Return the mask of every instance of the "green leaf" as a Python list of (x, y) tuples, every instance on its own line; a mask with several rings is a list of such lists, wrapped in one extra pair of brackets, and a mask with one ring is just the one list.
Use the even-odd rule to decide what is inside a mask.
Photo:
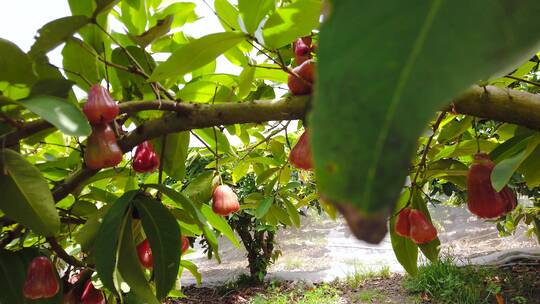
[(500, 144), (494, 149), (489, 154), (491, 159), (496, 163), (498, 163), (507, 158), (511, 157), (525, 149), (531, 138), (535, 133), (531, 130), (530, 132), (526, 132), (522, 134), (515, 135), (515, 136), (505, 141), (504, 143)]
[[(213, 128), (206, 128), (202, 129), (194, 130), (193, 132), (203, 139), (210, 147), (215, 153), (216, 149), (216, 143), (217, 145), (217, 149), (219, 153), (227, 152), (228, 153), (232, 153), (234, 152), (230, 144), (226, 135), (218, 130), (215, 131), (215, 137), (214, 134)], [(217, 138), (217, 144), (216, 141), (216, 136)]]
[(215, 59), (229, 49), (235, 46), (246, 38), (245, 34), (240, 32), (224, 32), (222, 33), (215, 33), (193, 40), (177, 49), (166, 61), (158, 65), (150, 77), (149, 81), (158, 81), (169, 78), (181, 76), (196, 69), (205, 65)]
[[(93, 52), (91, 53), (92, 48), (79, 39), (71, 38), (66, 43), (62, 51), (63, 61), (63, 67), (68, 70), (73, 72), (78, 73), (84, 77), (84, 79), (73, 73), (65, 73), (69, 80), (73, 80), (81, 88), (85, 91), (89, 91), (91, 85), (98, 83), (100, 79), (98, 71), (97, 55)], [(84, 80), (86, 79), (91, 83), (89, 84)]]
[(459, 120), (454, 119), (443, 127), (440, 131), (437, 137), (437, 141), (440, 143), (447, 142), (452, 140), (466, 132), (468, 128), (470, 128), (472, 124), (473, 118), (469, 116)]
[(134, 206), (138, 212), (145, 233), (152, 249), (154, 278), (156, 285), (156, 294), (159, 299), (164, 298), (172, 288), (175, 283), (179, 268), (181, 249), (181, 240), (180, 229), (176, 220), (172, 214), (160, 202), (146, 196), (142, 196), (134, 201)]
[[(146, 93), (153, 94), (149, 84), (145, 82), (144, 78), (139, 75), (117, 69), (113, 69), (113, 71), (117, 76), (122, 86), (120, 89), (123, 91), (123, 96), (129, 95), (125, 92), (128, 91), (134, 94), (143, 95)], [(147, 52), (140, 48), (135, 46), (129, 46), (125, 48), (131, 55), (142, 67), (145, 72), (149, 74), (156, 65), (152, 57)], [(132, 61), (126, 53), (123, 48), (115, 48), (111, 55), (111, 59), (114, 63), (126, 66), (132, 65)]]
[(54, 236), (58, 231), (60, 227), (60, 218), (56, 210), (53, 198), (47, 183), (39, 170), (19, 154), (9, 149), (5, 149), (0, 152), (0, 191), (3, 197), (0, 201), (0, 209), (10, 218), (33, 230), (37, 234), (48, 236)]
[(287, 212), (293, 223), (295, 227), (299, 228), (301, 223), (299, 214), (296, 207), (287, 199), (283, 199)]
[[(121, 242), (119, 246), (117, 261), (118, 270), (122, 278), (130, 287), (130, 291), (139, 299), (145, 303), (154, 304), (160, 304), (160, 301), (155, 297), (140, 265), (140, 264), (133, 238), (131, 214), (126, 214), (123, 223), (123, 230), (121, 234)], [(126, 210), (131, 211), (131, 207)]]
[[(480, 79), (486, 79), (498, 72), (516, 67), (515, 63), (529, 58), (538, 47), (540, 32), (531, 33), (536, 13), (540, 8), (540, 1), (527, 0), (512, 4), (510, 11), (508, 1), (479, 0), (472, 2), (435, 0), (412, 5), (404, 1), (394, 0), (378, 6), (365, 1), (344, 0), (333, 2), (332, 13), (322, 26), (320, 36), (318, 71), (314, 106), (310, 115), (311, 141), (318, 188), (329, 200), (346, 208), (345, 216), (351, 218), (356, 211), (362, 212), (350, 226), (380, 228), (393, 208), (405, 179), (418, 138), (435, 112)], [(354, 229), (357, 237), (375, 242), (383, 240), (385, 229), (361, 229)], [(351, 29), (361, 29), (361, 39), (351, 39)], [(444, 60), (439, 59), (441, 54), (445, 54)], [(370, 220), (371, 225), (366, 225), (366, 219)], [(509, 36), (500, 33), (514, 33)], [(396, 27), (404, 29), (396, 32)]]
[[(113, 8), (120, 0), (95, 0), (97, 4), (97, 7), (94, 13), (94, 16), (96, 16), (103, 12), (107, 11)], [(81, 0), (77, 0), (79, 1)]]
[(41, 79), (36, 82), (32, 87), (30, 93), (30, 97), (44, 95), (54, 96), (60, 98), (67, 99), (72, 91), (72, 87), (74, 82), (62, 78), (60, 79)]
[(247, 174), (250, 168), (250, 162), (248, 161), (239, 161), (233, 168), (231, 176), (232, 178), (232, 182), (236, 184), (237, 182)]
[[(419, 244), (418, 246), (422, 252), (430, 261), (437, 262), (440, 249), (440, 241), (438, 237), (432, 241), (428, 243), (423, 244)], [(415, 191), (413, 195), (412, 202), (412, 208), (419, 210), (426, 216), (430, 223), (433, 223), (431, 218), (430, 213), (427, 207), (427, 202), (423, 199), (421, 191)]]
[(274, 197), (272, 196), (267, 196), (260, 202), (255, 212), (255, 217), (258, 219), (260, 219), (264, 217), (268, 212), (274, 201)]
[(214, 3), (215, 10), (218, 16), (219, 16), (219, 20), (225, 30), (229, 31), (232, 30), (240, 30), (240, 26), (238, 22), (239, 12), (237, 8), (231, 4), (226, 0), (215, 0)]
[(21, 102), (20, 104), (49, 122), (59, 129), (62, 132), (67, 135), (76, 136), (87, 136), (92, 132), (88, 121), (80, 109), (75, 105), (64, 99), (52, 96), (35, 96)]
[(144, 48), (150, 44), (157, 39), (167, 34), (170, 30), (174, 19), (174, 15), (167, 15), (162, 19), (157, 21), (157, 24), (143, 33), (139, 35), (133, 35), (129, 33), (127, 34), (130, 39), (141, 47)]
[(241, 73), (239, 77), (239, 84), (238, 91), (237, 95), (239, 99), (243, 99), (248, 96), (249, 92), (250, 93), (255, 74), (255, 68), (251, 66), (246, 66)]
[(221, 262), (218, 249), (218, 243), (217, 238), (214, 232), (208, 224), (207, 220), (197, 206), (186, 196), (184, 194), (166, 186), (159, 184), (148, 184), (144, 186), (156, 189), (161, 192), (172, 200), (180, 206), (185, 211), (189, 214), (189, 215), (203, 232), (211, 246), (217, 261)]
[(291, 226), (292, 224), (291, 218), (289, 216), (286, 210), (280, 207), (275, 204), (273, 204), (270, 209), (269, 212), (277, 219), (283, 224), (287, 226)]
[(96, 269), (100, 279), (109, 291), (116, 293), (118, 285), (116, 273), (118, 253), (125, 228), (126, 222), (125, 218), (131, 218), (131, 214), (127, 215), (126, 212), (129, 208), (131, 202), (137, 193), (137, 191), (129, 191), (123, 195), (110, 207), (101, 224), (95, 242), (95, 257)]
[[(255, 72), (254, 76), (256, 79), (260, 79), (267, 80), (280, 83), (287, 83), (288, 81), (288, 74), (284, 71), (280, 69), (276, 69), (278, 66), (274, 64), (261, 64), (255, 68)], [(264, 68), (264, 67), (268, 67), (269, 68)]]
[(201, 204), (201, 210), (202, 214), (206, 217), (210, 225), (214, 228), (222, 233), (226, 237), (230, 240), (232, 244), (238, 248), (240, 248), (240, 243), (234, 233), (232, 229), (225, 218), (214, 213), (209, 205)]
[(219, 177), (215, 173), (215, 171), (204, 171), (194, 178), (191, 181), (182, 192), (193, 202), (198, 205), (207, 203), (211, 199), (213, 191), (215, 185), (219, 181)]
[(531, 188), (536, 187), (540, 185), (540, 146), (537, 147), (522, 164), (518, 171), (523, 172), (525, 183), (526, 181), (527, 186)]
[(185, 85), (177, 94), (177, 96), (186, 101), (193, 102), (202, 102), (206, 103), (211, 101), (216, 102), (232, 102), (239, 101), (238, 97), (234, 93), (230, 88), (223, 86), (211, 81), (197, 80)]
[(54, 20), (46, 24), (41, 29), (37, 30), (39, 35), (36, 39), (35, 43), (33, 44), (29, 53), (33, 58), (39, 55), (43, 55), (55, 48), (68, 39), (80, 29), (91, 22), (91, 18), (81, 15), (76, 16), (69, 16)]
[(100, 209), (88, 218), (86, 222), (78, 231), (74, 236), (76, 242), (80, 244), (83, 251), (89, 251), (93, 249), (95, 242), (97, 236), (102, 222), (104, 217), (107, 213), (111, 205), (105, 205)]
[(0, 38), (0, 81), (6, 81), (13, 84), (31, 84), (36, 80), (36, 76), (33, 71), (32, 67), (32, 63), (28, 55), (23, 52), (17, 45), (7, 40)]
[(96, 5), (96, 1), (94, 0), (68, 0), (69, 5), (72, 15), (84, 15), (90, 17), (91, 17), (95, 9)]
[(317, 0), (299, 0), (289, 5), (279, 8), (272, 14), (264, 25), (263, 30), (264, 44), (270, 48), (275, 49), (282, 47), (292, 42), (295, 38), (310, 35), (313, 30), (318, 28), (321, 9), (321, 1)]
[(275, 5), (275, 0), (260, 0), (256, 1), (248, 0), (239, 0), (238, 5), (241, 18), (242, 16), (244, 26), (247, 32), (253, 35), (258, 28), (260, 23), (263, 19), (270, 11), (274, 9)]
[[(418, 257), (418, 246), (409, 238), (403, 237), (396, 234), (395, 229), (395, 224), (397, 217), (396, 215), (389, 220), (390, 234), (392, 247), (397, 260), (403, 267), (411, 276), (416, 276), (418, 271), (417, 263)], [(410, 191), (408, 188), (401, 196), (399, 201), (396, 207), (395, 212), (400, 211), (404, 207), (408, 200), (410, 195)]]
[(202, 276), (198, 269), (196, 265), (190, 261), (186, 260), (182, 260), (180, 264), (181, 264), (181, 267), (188, 269), (195, 278), (197, 282), (198, 285), (200, 285), (202, 280)]
[(198, 17), (195, 11), (196, 4), (189, 2), (176, 2), (157, 12), (153, 17), (158, 19), (162, 19), (169, 15), (174, 15), (174, 20), (171, 25), (171, 28), (174, 28), (182, 26), (186, 23), (196, 21)]
[(509, 158), (503, 160), (496, 165), (491, 174), (491, 182), (494, 189), (498, 192), (502, 190), (508, 183), (510, 179), (514, 173), (526, 159), (527, 159), (540, 143), (540, 136), (536, 135), (531, 137), (525, 149), (519, 153)]
[(163, 159), (163, 169), (166, 174), (176, 180), (183, 180), (185, 173), (185, 164), (188, 152), (188, 148), (190, 139), (190, 135), (188, 131), (176, 133), (166, 135), (165, 144), (165, 151), (163, 157), (161, 152), (163, 136), (160, 138), (154, 141), (154, 148), (161, 159)]

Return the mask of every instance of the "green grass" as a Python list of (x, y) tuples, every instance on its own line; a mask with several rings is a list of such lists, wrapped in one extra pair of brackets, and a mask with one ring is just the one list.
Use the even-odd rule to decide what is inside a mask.
[(484, 267), (465, 266), (461, 267), (457, 266), (452, 258), (446, 257), (437, 262), (420, 267), (417, 277), (407, 276), (403, 283), (405, 288), (412, 293), (424, 293), (431, 299), (436, 300), (436, 303), (458, 303), (467, 304), (490, 303), (496, 293), (500, 292), (500, 287), (498, 283), (493, 280), (497, 275), (494, 270)]
[(390, 269), (387, 265), (377, 270), (372, 269), (357, 263), (354, 266), (354, 272), (348, 274), (344, 279), (344, 283), (352, 288), (357, 288), (367, 280), (370, 279), (377, 278), (388, 279), (391, 275)]
[(296, 288), (292, 290), (283, 290), (279, 288), (270, 288), (265, 295), (258, 295), (251, 299), (249, 303), (252, 304), (293, 304), (291, 303), (300, 304), (333, 304), (338, 303), (340, 297), (337, 289), (327, 284), (323, 284), (312, 289), (308, 290), (300, 288)]
[(366, 291), (361, 291), (356, 297), (357, 302), (358, 301), (365, 302), (378, 303), (382, 303), (386, 298), (387, 297), (378, 290), (364, 290)]

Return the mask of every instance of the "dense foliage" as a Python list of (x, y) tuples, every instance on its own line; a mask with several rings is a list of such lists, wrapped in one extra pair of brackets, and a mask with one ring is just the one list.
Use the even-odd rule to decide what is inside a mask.
[[(376, 244), (389, 232), (397, 259), (411, 275), (416, 273), (419, 249), (429, 260), (437, 261), (440, 243), (427, 204), (467, 204), (472, 213), (495, 221), (502, 235), (512, 234), (520, 221), (529, 226), (529, 233), (540, 235), (540, 135), (539, 57), (539, 35), (530, 31), (540, 8), (536, 1), (500, 1), (500, 7), (478, 0), (463, 11), (464, 1), (429, 1), (417, 6), (396, 0), (382, 6), (354, 0), (330, 2), (315, 0), (240, 0), (234, 3), (226, 0), (182, 2), (155, 0), (68, 0), (72, 15), (45, 23), (28, 53), (9, 41), (0, 38), (0, 194), (0, 265), (1, 303), (22, 303), (25, 297), (47, 298), (49, 303), (86, 301), (96, 303), (119, 297), (128, 302), (158, 303), (167, 296), (181, 296), (179, 279), (185, 269), (201, 280), (196, 266), (182, 255), (197, 241), (211, 258), (221, 260), (217, 241), (221, 236), (246, 249), (252, 280), (262, 282), (269, 266), (281, 253), (274, 248), (276, 230), (299, 225), (308, 207), (335, 217), (340, 210), (357, 237)], [(206, 17), (197, 14), (201, 7), (212, 9), (223, 28), (195, 39), (186, 30), (191, 25), (204, 26)], [(61, 47), (62, 67), (49, 63), (48, 52)], [(37, 286), (31, 281), (43, 274), (49, 286)], [(219, 72), (224, 65), (232, 72)]]

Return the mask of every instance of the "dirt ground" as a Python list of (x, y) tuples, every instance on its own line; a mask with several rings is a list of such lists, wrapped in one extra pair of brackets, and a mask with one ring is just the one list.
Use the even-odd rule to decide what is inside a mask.
[[(352, 303), (397, 303), (401, 304), (416, 303), (441, 303), (426, 294), (411, 294), (404, 288), (402, 283), (404, 276), (400, 274), (394, 273), (387, 277), (377, 277), (367, 279), (359, 284), (354, 284), (344, 281), (335, 281), (328, 284), (338, 290), (339, 296), (335, 303), (343, 304)], [(536, 263), (532, 265), (524, 265), (504, 266), (499, 269), (500, 274), (489, 280), (499, 280), (498, 284), (501, 288), (499, 295), (500, 299), (513, 299), (520, 298), (520, 303), (536, 304), (540, 303), (540, 264)], [(204, 304), (217, 303), (227, 304), (252, 303), (254, 297), (267, 294), (271, 292), (276, 293), (275, 283), (268, 283), (263, 286), (255, 287), (232, 288), (227, 286), (211, 287), (200, 287), (190, 286), (182, 289), (187, 298), (179, 299), (170, 299), (167, 304), (191, 304), (200, 303)], [(300, 282), (285, 281), (279, 283), (278, 293), (287, 293), (294, 289), (300, 294), (309, 290), (320, 287), (323, 283), (307, 284)], [(370, 294), (369, 300), (363, 300), (366, 294)], [(499, 303), (519, 303), (507, 300)], [(289, 304), (297, 303), (294, 297)], [(494, 296), (491, 302), (498, 303)]]

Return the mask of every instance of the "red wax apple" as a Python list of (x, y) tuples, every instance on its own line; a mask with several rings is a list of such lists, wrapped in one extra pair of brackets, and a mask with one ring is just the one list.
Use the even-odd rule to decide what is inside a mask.
[(119, 113), (119, 108), (116, 102), (112, 98), (107, 89), (98, 84), (94, 84), (91, 88), (88, 94), (88, 99), (87, 103), (83, 107), (83, 111), (87, 118), (89, 122), (93, 125), (97, 124), (108, 123), (112, 121)]
[(219, 215), (226, 216), (239, 210), (240, 208), (238, 197), (230, 187), (226, 185), (219, 185), (214, 189), (212, 199), (212, 209), (215, 213)]
[(142, 173), (151, 172), (155, 170), (159, 167), (159, 159), (155, 152), (151, 143), (146, 141), (137, 146), (135, 153), (135, 156), (133, 162), (133, 169), (137, 172)]
[(23, 288), (23, 296), (28, 299), (52, 298), (58, 293), (60, 287), (56, 271), (48, 257), (40, 256), (33, 259), (29, 264), (26, 277)]
[(291, 150), (289, 157), (289, 162), (297, 168), (306, 170), (310, 170), (313, 168), (312, 159), (311, 149), (309, 143), (309, 134), (307, 128), (299, 139), (295, 146)]

